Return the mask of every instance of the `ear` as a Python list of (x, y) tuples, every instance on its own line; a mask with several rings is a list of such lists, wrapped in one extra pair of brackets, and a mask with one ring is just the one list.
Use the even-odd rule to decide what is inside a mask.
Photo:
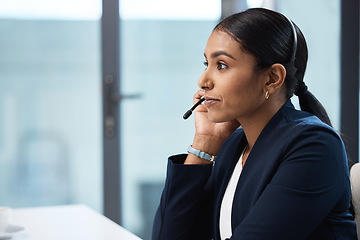
[(286, 70), (284, 66), (282, 64), (276, 63), (277, 64), (273, 64), (268, 70), (268, 80), (266, 83), (266, 85), (264, 91), (269, 91), (270, 94), (272, 94), (282, 87), (284, 84), (285, 79), (286, 75)]

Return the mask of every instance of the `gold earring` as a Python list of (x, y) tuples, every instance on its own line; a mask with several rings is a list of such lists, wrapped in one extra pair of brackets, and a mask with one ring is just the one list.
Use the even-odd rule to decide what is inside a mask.
[(265, 95), (265, 99), (268, 99), (269, 97), (269, 91), (266, 91)]

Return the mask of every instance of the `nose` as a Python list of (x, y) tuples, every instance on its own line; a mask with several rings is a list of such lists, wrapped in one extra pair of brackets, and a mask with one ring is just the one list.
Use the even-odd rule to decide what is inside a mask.
[(204, 90), (208, 90), (213, 88), (213, 84), (208, 75), (207, 70), (205, 70), (201, 76), (198, 81), (198, 85), (199, 87), (200, 88)]

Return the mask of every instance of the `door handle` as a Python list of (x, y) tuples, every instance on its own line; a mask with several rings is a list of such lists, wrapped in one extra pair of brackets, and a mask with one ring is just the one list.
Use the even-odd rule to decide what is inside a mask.
[(118, 108), (118, 103), (123, 100), (134, 100), (142, 98), (142, 93), (124, 94), (117, 93), (118, 89), (117, 84), (115, 84), (114, 77), (112, 74), (107, 74), (104, 79), (103, 89), (103, 93), (104, 109), (103, 111), (105, 116), (104, 121), (104, 133), (106, 137), (111, 137), (115, 135), (116, 131), (116, 126), (118, 126), (115, 117), (117, 116)]
[(138, 99), (142, 97), (142, 94), (141, 93), (125, 94), (112, 93), (110, 97), (111, 99), (111, 101), (115, 102), (119, 102), (123, 100), (127, 100)]

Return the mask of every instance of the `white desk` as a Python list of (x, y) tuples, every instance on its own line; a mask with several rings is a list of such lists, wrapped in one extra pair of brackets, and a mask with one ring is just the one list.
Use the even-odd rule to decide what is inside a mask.
[(11, 224), (21, 226), (26, 229), (14, 235), (12, 239), (20, 240), (142, 240), (126, 230), (114, 222), (86, 206), (82, 205), (70, 205), (68, 206), (45, 207), (33, 208), (14, 209)]

